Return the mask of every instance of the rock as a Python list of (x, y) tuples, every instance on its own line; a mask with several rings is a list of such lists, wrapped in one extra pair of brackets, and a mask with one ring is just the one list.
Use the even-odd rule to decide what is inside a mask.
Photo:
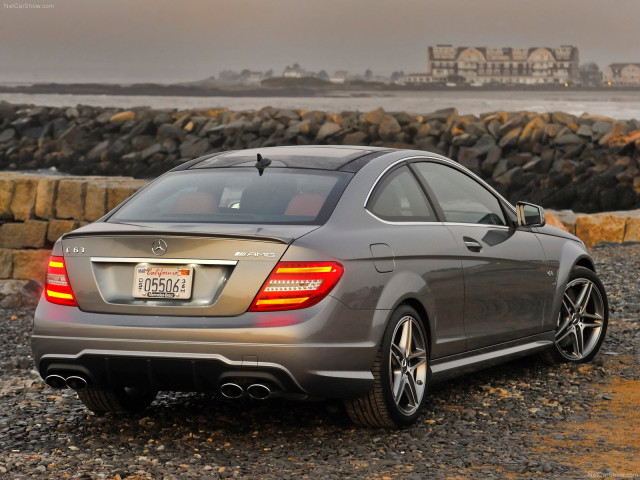
[(50, 220), (48, 225), (47, 232), (47, 241), (53, 243), (64, 234), (73, 230), (78, 227), (78, 223), (72, 220)]
[(181, 145), (180, 149), (180, 153), (183, 158), (195, 158), (204, 155), (211, 147), (207, 138), (203, 138), (198, 140), (194, 142), (186, 142)]
[(163, 151), (163, 148), (161, 144), (157, 143), (156, 143), (141, 151), (140, 154), (142, 160), (145, 161), (155, 154)]
[(121, 203), (143, 186), (148, 182), (138, 180), (133, 182), (129, 181), (123, 183), (119, 185), (109, 185), (107, 188), (107, 211), (110, 211)]
[(0, 178), (0, 220), (7, 220), (13, 218), (13, 214), (11, 210), (11, 203), (15, 187), (15, 183), (10, 179), (6, 179)]
[(545, 212), (546, 224), (547, 224), (561, 229), (565, 231), (569, 231), (568, 229), (560, 219), (554, 214), (548, 211)]
[(498, 145), (502, 148), (504, 148), (517, 145), (518, 140), (522, 131), (522, 127), (518, 127), (509, 131), (499, 140)]
[(89, 159), (94, 161), (100, 158), (103, 153), (108, 149), (109, 145), (109, 140), (104, 140), (106, 141), (101, 142), (94, 147), (88, 152), (87, 157)]
[(151, 135), (155, 134), (156, 130), (155, 126), (152, 120), (144, 120), (134, 126), (129, 133), (132, 137), (140, 135)]
[(161, 112), (154, 115), (153, 120), (152, 119), (153, 123), (157, 128), (163, 124), (168, 124), (172, 123), (173, 120), (171, 116), (168, 112)]
[(514, 116), (505, 123), (501, 125), (498, 131), (500, 136), (504, 136), (509, 133), (517, 129), (518, 129), (518, 135), (520, 135), (524, 128), (529, 122), (529, 117), (525, 113), (521, 113)]
[(148, 135), (142, 135), (131, 138), (131, 146), (134, 151), (140, 152), (145, 149), (157, 143), (157, 139), (155, 137)]
[(596, 134), (600, 137), (610, 132), (613, 128), (613, 124), (614, 123), (610, 122), (597, 121), (591, 126), (592, 134)]
[(300, 117), (299, 113), (292, 110), (284, 109), (280, 109), (276, 115), (275, 118), (288, 124), (293, 121), (299, 121)]
[(552, 112), (552, 122), (555, 124), (566, 125), (564, 126), (574, 125), (578, 123), (578, 119), (576, 116), (562, 112)]
[(495, 180), (499, 177), (506, 173), (508, 168), (508, 163), (507, 159), (500, 159), (497, 163), (495, 169), (493, 170), (492, 177)]
[(522, 147), (526, 146), (531, 147), (539, 142), (542, 138), (547, 124), (544, 120), (542, 116), (538, 115), (528, 122), (523, 129), (518, 140), (518, 145)]
[(379, 125), (378, 133), (381, 139), (386, 141), (390, 141), (394, 140), (397, 134), (401, 132), (401, 127), (397, 120), (393, 116), (385, 115)]
[(33, 217), (35, 206), (37, 187), (37, 181), (32, 178), (24, 178), (16, 181), (14, 190), (10, 206), (11, 212), (14, 219), (23, 221)]
[(585, 140), (581, 137), (574, 133), (566, 133), (562, 134), (558, 134), (554, 140), (554, 144), (559, 145), (580, 144), (584, 143)]
[(0, 143), (2, 143), (6, 142), (15, 138), (16, 134), (14, 129), (9, 128), (4, 130), (0, 133)]
[(596, 214), (594, 215), (579, 215), (576, 220), (576, 234), (585, 244), (589, 248), (600, 242), (622, 242), (624, 238), (624, 234), (626, 222), (626, 218), (608, 214)]
[(470, 146), (475, 144), (477, 139), (469, 134), (467, 133), (463, 133), (453, 137), (452, 141), (452, 145), (457, 146)]
[(555, 138), (557, 134), (564, 130), (566, 128), (562, 126), (557, 124), (548, 124), (545, 128), (545, 136), (549, 138)]
[(521, 167), (513, 167), (504, 173), (495, 177), (494, 180), (498, 183), (506, 187), (510, 185), (513, 177), (523, 171)]
[(341, 128), (338, 124), (331, 122), (325, 122), (322, 126), (318, 132), (315, 141), (319, 142), (323, 141), (327, 138), (335, 134), (341, 130)]
[(80, 115), (78, 109), (74, 107), (70, 107), (65, 110), (65, 117), (68, 119), (75, 119), (79, 117)]
[[(7, 279), (12, 278), (13, 264), (13, 255), (11, 249), (0, 248), (0, 279)], [(1, 291), (0, 290), (0, 294), (7, 294)], [(0, 287), (2, 284), (0, 282)]]
[(88, 221), (93, 222), (105, 215), (107, 203), (107, 188), (105, 183), (89, 182), (88, 181), (86, 189), (84, 208), (83, 218)]
[(624, 242), (640, 242), (640, 211), (635, 211), (636, 216), (628, 217), (626, 222), (626, 226), (624, 238)]
[(45, 241), (48, 222), (34, 220), (30, 220), (20, 223), (5, 223), (0, 226), (0, 248), (9, 248), (13, 249), (30, 248), (43, 248)]
[(483, 153), (488, 153), (492, 148), (496, 146), (496, 142), (494, 138), (491, 134), (486, 133), (480, 137), (473, 147), (477, 150), (481, 151)]
[(487, 129), (490, 134), (496, 139), (498, 139), (501, 137), (500, 133), (500, 129), (502, 125), (503, 124), (499, 121), (500, 120), (494, 119), (487, 123)]
[(113, 115), (109, 118), (109, 122), (114, 123), (123, 123), (128, 120), (134, 120), (135, 118), (135, 113), (132, 111), (122, 111), (124, 112), (117, 113)]
[(593, 134), (593, 130), (592, 130), (591, 126), (585, 124), (581, 124), (576, 133), (577, 135), (590, 138)]
[(383, 120), (385, 116), (385, 111), (381, 108), (379, 108), (366, 114), (365, 117), (366, 122), (367, 122), (374, 125), (380, 125), (380, 124)]
[(522, 166), (531, 161), (533, 154), (529, 152), (521, 152), (523, 153), (518, 153), (508, 158), (509, 164), (513, 166)]
[(603, 146), (607, 146), (610, 140), (618, 136), (623, 135), (626, 131), (627, 126), (626, 122), (618, 121), (613, 124), (613, 125), (610, 131), (602, 136), (598, 141), (598, 145)]
[(86, 187), (86, 182), (81, 180), (69, 179), (63, 179), (59, 181), (55, 206), (56, 217), (60, 219), (69, 219), (82, 220), (84, 216), (84, 207)]
[(54, 203), (58, 180), (50, 178), (43, 178), (38, 181), (36, 190), (35, 215), (40, 218), (45, 219), (51, 219), (54, 215)]
[[(493, 146), (488, 150), (487, 155), (484, 161), (482, 162), (481, 167), (482, 172), (488, 175), (492, 174), (502, 157), (502, 150), (497, 146)], [(506, 165), (506, 159), (505, 161), (505, 167)]]
[(170, 124), (163, 124), (158, 127), (157, 132), (157, 136), (162, 139), (166, 138), (170, 138), (182, 141), (187, 133), (181, 128)]
[(462, 165), (472, 170), (476, 173), (478, 173), (480, 160), (479, 157), (483, 154), (482, 150), (475, 148), (463, 147), (458, 151), (457, 161)]
[(13, 250), (13, 261), (14, 265), (13, 276), (14, 279), (30, 280), (33, 279), (43, 283), (46, 272), (46, 266), (51, 252), (48, 250)]
[(449, 117), (454, 116), (458, 116), (458, 110), (453, 107), (449, 108), (441, 109), (428, 114), (424, 116), (425, 121), (437, 120), (443, 122), (447, 121)]

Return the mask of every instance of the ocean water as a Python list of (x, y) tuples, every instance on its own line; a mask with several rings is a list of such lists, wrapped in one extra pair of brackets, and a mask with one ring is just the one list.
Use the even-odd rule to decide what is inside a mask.
[(257, 110), (266, 106), (282, 108), (340, 112), (345, 110), (367, 112), (381, 107), (387, 111), (404, 111), (415, 114), (422, 114), (449, 107), (456, 107), (460, 114), (477, 114), (499, 110), (545, 112), (561, 111), (577, 115), (585, 113), (600, 115), (622, 120), (631, 119), (640, 119), (640, 91), (624, 91), (606, 90), (585, 92), (581, 91), (462, 91), (393, 92), (387, 94), (371, 93), (351, 94), (319, 97), (194, 97), (172, 96), (135, 96), (28, 94), (0, 94), (0, 99), (12, 103), (60, 107), (82, 104), (95, 106), (128, 108), (144, 106), (155, 108), (193, 109), (226, 108), (233, 110)]

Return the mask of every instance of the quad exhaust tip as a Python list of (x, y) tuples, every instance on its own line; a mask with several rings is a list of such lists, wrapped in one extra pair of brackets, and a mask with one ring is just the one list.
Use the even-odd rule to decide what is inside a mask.
[(45, 383), (49, 386), (56, 389), (60, 389), (67, 388), (67, 384), (65, 378), (59, 375), (50, 375), (45, 378)]
[(58, 389), (70, 388), (77, 391), (86, 389), (88, 384), (87, 380), (82, 377), (75, 375), (70, 376), (66, 378), (60, 375), (54, 374), (48, 375), (45, 379), (45, 383), (49, 386), (53, 388)]
[(245, 390), (239, 383), (224, 383), (220, 388), (221, 395), (229, 399), (237, 399), (242, 397), (245, 393), (251, 398), (260, 400), (268, 398), (272, 392), (265, 384), (252, 384)]
[(225, 397), (229, 399), (237, 399), (243, 396), (245, 390), (241, 386), (235, 383), (224, 383), (220, 388), (220, 393)]
[(262, 400), (267, 398), (271, 395), (271, 391), (266, 385), (262, 384), (252, 384), (247, 388), (247, 392), (251, 398)]
[(71, 376), (66, 378), (66, 385), (70, 388), (77, 391), (83, 390), (87, 388), (87, 382), (84, 378), (77, 376)]

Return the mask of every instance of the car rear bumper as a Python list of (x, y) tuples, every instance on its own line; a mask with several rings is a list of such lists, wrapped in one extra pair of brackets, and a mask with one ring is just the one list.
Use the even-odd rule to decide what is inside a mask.
[(353, 311), (332, 297), (328, 297), (314, 307), (290, 312), (246, 313), (236, 317), (196, 317), (119, 315), (84, 312), (78, 308), (55, 305), (42, 299), (35, 313), (32, 340), (32, 350), (36, 365), (42, 377), (54, 374), (63, 376), (80, 375), (90, 383), (128, 386), (149, 385), (162, 390), (215, 391), (226, 382), (243, 383), (262, 382), (279, 392), (338, 398), (362, 395), (371, 389), (373, 379), (371, 371), (388, 311)]

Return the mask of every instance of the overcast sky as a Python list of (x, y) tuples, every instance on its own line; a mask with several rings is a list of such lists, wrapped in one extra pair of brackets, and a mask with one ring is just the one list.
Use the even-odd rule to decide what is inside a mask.
[[(408, 73), (426, 71), (427, 46), (441, 43), (484, 46), (552, 46), (568, 44), (579, 47), (581, 63), (594, 60), (602, 68), (611, 62), (640, 62), (640, 40), (637, 28), (640, 17), (640, 0), (133, 0), (4, 0), (0, 7), (0, 82), (86, 81), (127, 82), (149, 81), (168, 82), (204, 79), (225, 69), (273, 70), (279, 75), (285, 66), (296, 62), (311, 70), (363, 72), (369, 67), (375, 73), (388, 74), (399, 69)], [(54, 8), (6, 8), (27, 3), (32, 6), (48, 4)]]

